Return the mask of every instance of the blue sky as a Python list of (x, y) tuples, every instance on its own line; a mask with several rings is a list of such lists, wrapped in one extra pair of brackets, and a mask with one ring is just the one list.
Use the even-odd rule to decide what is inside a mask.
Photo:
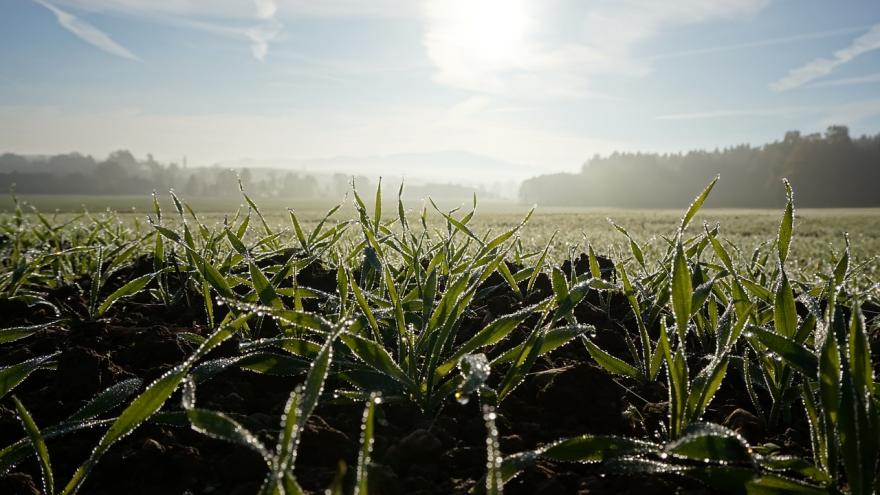
[(791, 128), (814, 133), (833, 123), (849, 125), (854, 134), (880, 132), (880, 1), (857, 0), (422, 0), (3, 0), (0, 13), (0, 152), (53, 153), (77, 150), (101, 156), (119, 147), (169, 160), (186, 155), (194, 165), (246, 158), (270, 160), (462, 150), (533, 167), (534, 172), (576, 170), (589, 156), (620, 150), (672, 151), (772, 141)]

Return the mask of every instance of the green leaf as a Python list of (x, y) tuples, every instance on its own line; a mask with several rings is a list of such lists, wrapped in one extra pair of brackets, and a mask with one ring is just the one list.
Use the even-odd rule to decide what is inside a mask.
[(307, 364), (301, 360), (290, 357), (291, 356), (265, 352), (256, 352), (236, 358), (236, 363), (240, 369), (277, 376), (295, 376), (299, 375), (307, 368)]
[(541, 457), (557, 461), (572, 462), (596, 462), (627, 455), (641, 455), (659, 450), (655, 444), (633, 438), (604, 435), (583, 435), (581, 436), (559, 441), (538, 451)]
[(57, 352), (52, 354), (33, 358), (11, 366), (0, 368), (0, 399), (8, 393), (24, 380), (34, 371), (40, 368), (47, 361), (60, 353)]
[(569, 289), (565, 274), (557, 267), (553, 267), (551, 274), (551, 284), (557, 303), (560, 303), (568, 294)]
[(373, 333), (374, 338), (378, 339), (380, 335), (380, 330), (379, 325), (362, 291), (354, 277), (349, 272), (348, 279), (358, 305), (369, 323)]
[(498, 264), (498, 271), (504, 279), (508, 284), (517, 297), (522, 298), (522, 295), (518, 285), (506, 262), (502, 261), (502, 262)]
[(792, 338), (796, 335), (798, 326), (795, 302), (792, 289), (784, 270), (780, 267), (780, 275), (774, 301), (774, 325), (777, 333), (787, 338)]
[(187, 246), (188, 254), (193, 257), (197, 269), (202, 276), (204, 280), (210, 284), (212, 288), (222, 296), (231, 299), (236, 297), (225, 278), (212, 264), (208, 262), (194, 250)]
[(682, 219), (679, 230), (683, 232), (702, 206), (712, 189), (721, 176), (719, 175), (714, 178), (694, 200), (689, 207)]
[(681, 341), (685, 342), (687, 331), (687, 326), (690, 318), (693, 293), (691, 275), (684, 252), (681, 237), (679, 236), (676, 243), (672, 269), (671, 284), (671, 295), (677, 331)]
[(589, 264), (591, 276), (596, 279), (602, 279), (601, 268), (599, 264), (598, 259), (593, 249), (592, 243), (588, 246), (589, 260)]
[(195, 408), (187, 408), (186, 413), (193, 430), (210, 437), (246, 447), (258, 453), (268, 465), (272, 463), (272, 456), (255, 435), (233, 419), (221, 412)]
[(417, 388), (412, 380), (394, 361), (390, 354), (380, 345), (375, 342), (353, 334), (347, 333), (340, 335), (340, 339), (352, 352), (369, 366), (385, 374), (403, 384), (412, 390)]
[(142, 383), (141, 379), (135, 377), (117, 383), (96, 394), (92, 399), (75, 413), (69, 417), (67, 421), (85, 421), (95, 418), (121, 404), (141, 387)]
[(872, 495), (874, 492), (872, 488), (873, 474), (876, 464), (876, 454), (870, 447), (874, 442), (872, 435), (875, 439), (877, 431), (872, 431), (865, 409), (863, 391), (855, 390), (850, 373), (846, 369), (843, 373), (841, 387), (841, 405), (838, 419), (841, 456), (850, 490), (852, 495)]
[(298, 446), (300, 431), (299, 423), (305, 424), (305, 420), (301, 420), (299, 414), (301, 406), (302, 395), (299, 387), (290, 393), (290, 395), (284, 409), (282, 416), (281, 430), (278, 439), (278, 443), (276, 447), (276, 454), (273, 469), (273, 473), (271, 477), (276, 483), (280, 483), (288, 467), (292, 465), (292, 456), (295, 456), (296, 449)]
[(554, 231), (541, 253), (532, 269), (531, 274), (527, 283), (526, 292), (530, 293), (539, 274), (542, 272), (547, 254), (552, 243), (559, 231)]
[(309, 244), (302, 229), (295, 213), (293, 209), (288, 209), (290, 219), (294, 229), (297, 238), (301, 246), (304, 251), (309, 252)]
[(682, 430), (686, 424), (686, 404), (689, 393), (689, 382), (687, 364), (683, 349), (681, 348), (672, 356), (667, 356), (667, 367), (669, 398), (669, 406), (670, 436), (677, 439), (681, 434)]
[[(553, 320), (557, 320), (564, 317), (568, 316), (571, 312), (584, 298), (588, 292), (593, 286), (596, 281), (593, 279), (588, 279), (588, 280), (575, 284), (564, 296), (558, 303), (558, 307), (554, 315)], [(599, 282), (605, 282), (600, 280)]]
[(462, 357), (482, 347), (494, 344), (508, 336), (511, 332), (525, 321), (536, 309), (541, 304), (537, 304), (522, 309), (516, 312), (505, 315), (495, 319), (482, 329), (466, 342), (459, 347), (450, 359), (438, 366), (436, 372), (439, 377), (445, 376), (456, 366)]
[(850, 372), (853, 378), (853, 385), (857, 391), (861, 391), (870, 395), (874, 395), (873, 373), (869, 342), (866, 332), (864, 317), (861, 308), (861, 303), (857, 301), (853, 306), (849, 329), (848, 348)]
[(694, 423), (687, 427), (680, 438), (664, 448), (672, 454), (699, 461), (706, 459), (716, 462), (750, 463), (754, 462), (744, 439), (734, 432), (717, 424), (709, 423)]
[(121, 298), (135, 295), (141, 292), (152, 280), (157, 275), (154, 273), (139, 277), (130, 281), (118, 289), (108, 296), (104, 300), (97, 309), (97, 315), (101, 316), (117, 301)]
[(601, 366), (610, 373), (629, 377), (638, 380), (643, 380), (643, 376), (636, 368), (622, 360), (611, 355), (594, 344), (587, 338), (582, 336), (582, 340), (592, 358)]
[(844, 369), (841, 390), (841, 404), (839, 418), (839, 429), (842, 457), (852, 495), (872, 494), (877, 460), (878, 425), (874, 400), (870, 356), (860, 309), (856, 305), (851, 316), (848, 351), (848, 369)]
[(44, 492), (48, 495), (54, 494), (54, 478), (49, 455), (49, 452), (42, 434), (29, 412), (17, 397), (13, 396), (12, 399), (15, 405), (17, 414), (25, 429), (33, 449), (37, 453), (40, 463)]
[(720, 387), (725, 376), (729, 360), (728, 356), (724, 355), (723, 357), (713, 357), (712, 361), (696, 376), (691, 386), (691, 392), (687, 398), (687, 402), (685, 410), (689, 422), (695, 422), (702, 416), (715, 394)]
[(320, 315), (310, 312), (295, 310), (274, 310), (270, 308), (265, 308), (265, 311), (270, 313), (282, 323), (296, 327), (318, 332), (324, 334), (331, 332), (333, 328), (332, 324)]
[[(296, 414), (297, 421), (293, 439), (298, 442), (299, 436), (303, 430), (306, 422), (316, 407), (324, 386), (333, 356), (333, 344), (341, 332), (341, 328), (337, 328), (326, 340), (320, 351), (311, 364), (297, 409)], [(289, 465), (293, 465), (296, 455), (295, 449), (290, 452)]]
[(377, 232), (381, 221), (382, 207), (381, 180), (382, 181), (381, 177), (379, 177), (375, 198), (374, 215), (373, 225), (376, 230), (377, 228)]
[(825, 487), (814, 486), (800, 481), (773, 474), (763, 474), (758, 478), (747, 483), (746, 487), (748, 495), (786, 495), (790, 494), (807, 495), (829, 495), (829, 489)]
[(629, 241), (630, 246), (630, 250), (635, 258), (643, 268), (646, 267), (646, 264), (643, 252), (641, 248), (637, 242), (632, 238), (626, 229), (612, 221), (611, 219), (607, 219), (612, 226), (621, 233), (626, 236)]
[(822, 348), (819, 363), (819, 374), (820, 392), (822, 409), (830, 421), (830, 425), (836, 424), (837, 415), (839, 411), (841, 375), (840, 362), (840, 357), (837, 344), (833, 333), (829, 333)]
[(749, 326), (749, 331), (753, 333), (770, 351), (775, 353), (781, 357), (789, 364), (808, 377), (816, 376), (819, 369), (819, 358), (804, 346), (791, 339), (769, 331), (757, 326)]
[(834, 333), (830, 330), (826, 337), (821, 349), (819, 361), (819, 392), (820, 402), (823, 419), (823, 434), (827, 447), (826, 453), (827, 457), (826, 465), (832, 478), (836, 477), (836, 472), (838, 463), (837, 456), (837, 450), (836, 429), (838, 421), (841, 402), (841, 381), (840, 356)]
[[(595, 327), (588, 325), (570, 325), (551, 329), (545, 332), (542, 342), (538, 350), (538, 355), (540, 356), (550, 352), (566, 344), (575, 338), (582, 334), (595, 332)], [(513, 362), (520, 354), (528, 342), (525, 342), (512, 348), (496, 358), (492, 362), (493, 366), (509, 362)]]
[(788, 255), (793, 231), (793, 194), (791, 185), (787, 179), (783, 179), (786, 190), (787, 202), (779, 229), (777, 239), (777, 246), (780, 263), (784, 265)]
[(374, 442), (374, 431), (375, 413), (376, 405), (381, 403), (381, 397), (376, 393), (372, 393), (364, 409), (361, 431), (361, 445), (358, 459), (354, 495), (368, 495), (369, 489), (369, 472), (370, 460)]
[(47, 328), (57, 323), (55, 321), (37, 325), (12, 327), (0, 329), (0, 344), (9, 343), (28, 337), (43, 329)]
[(272, 308), (279, 309), (283, 308), (283, 304), (271, 283), (255, 263), (252, 260), (249, 264), (249, 269), (252, 283), (261, 303)]
[(532, 367), (536, 359), (541, 353), (541, 347), (547, 330), (536, 328), (530, 335), (528, 339), (522, 346), (508, 371), (498, 386), (498, 402), (502, 400), (520, 384)]
[(738, 279), (741, 284), (753, 294), (760, 299), (769, 304), (775, 305), (775, 301), (773, 293), (769, 290), (763, 287), (757, 283), (749, 279), (742, 277)]
[(233, 247), (240, 255), (244, 257), (250, 256), (246, 247), (242, 242), (241, 239), (234, 234), (227, 228), (225, 232), (228, 240)]

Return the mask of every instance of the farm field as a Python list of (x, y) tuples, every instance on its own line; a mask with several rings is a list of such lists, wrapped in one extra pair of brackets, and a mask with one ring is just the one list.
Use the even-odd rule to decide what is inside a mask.
[[(551, 259), (563, 260), (571, 250), (585, 250), (587, 241), (604, 254), (626, 256), (629, 252), (629, 241), (609, 223), (608, 219), (625, 228), (647, 251), (662, 250), (665, 244), (661, 237), (675, 231), (682, 211), (649, 209), (609, 209), (537, 206), (527, 228), (519, 233), (523, 245), (532, 250), (543, 248), (553, 233), (559, 231), (549, 253)], [(827, 209), (795, 209), (797, 240), (791, 247), (790, 263), (797, 269), (820, 271), (844, 245), (843, 233), (850, 235), (851, 254), (856, 261), (868, 262), (880, 252), (880, 208), (861, 208)], [(21, 195), (19, 199), (28, 206), (23, 209), (27, 214), (32, 206), (49, 217), (69, 219), (85, 210), (99, 216), (109, 210), (126, 222), (142, 222), (153, 208), (150, 196)], [(698, 213), (695, 223), (721, 224), (723, 236), (747, 254), (760, 244), (773, 240), (778, 228), (779, 209), (727, 209), (705, 208)], [(286, 200), (278, 198), (260, 199), (256, 201), (268, 224), (281, 229), (289, 229), (288, 207), (294, 209), (304, 226), (314, 227), (329, 209), (340, 203), (317, 200)], [(517, 225), (532, 206), (506, 202), (478, 202), (478, 211), (470, 225), (474, 231), (505, 230)], [(206, 224), (220, 223), (241, 208), (246, 212), (247, 204), (239, 197), (197, 198), (186, 200)], [(434, 214), (428, 220), (435, 225), (442, 225), (442, 219), (428, 203), (411, 201), (404, 203), (408, 218), (415, 222), (424, 207)], [(333, 218), (348, 219), (357, 214), (352, 200), (339, 198), (343, 205)], [(6, 194), (0, 201), (0, 215), (12, 213), (14, 207), (12, 196)], [(472, 205), (467, 202), (439, 201), (438, 205), (443, 211), (458, 207), (466, 209)], [(166, 194), (159, 199), (164, 208), (174, 208), (170, 196)], [(397, 202), (386, 199), (383, 206), (388, 211), (396, 211)], [(868, 273), (877, 274), (878, 262), (867, 265)]]
[(0, 493), (356, 493), (360, 494), (535, 493), (871, 493), (877, 487), (880, 417), (874, 379), (880, 350), (876, 253), (880, 252), (879, 210), (798, 210), (789, 189), (788, 204), (778, 210), (700, 210), (711, 186), (679, 211), (542, 209), (528, 217), (529, 208), (502, 204), (429, 205), (396, 203), (393, 190), (360, 192), (325, 220), (326, 203), (286, 204), (282, 201), (161, 199), (38, 197), (7, 198), (0, 221)]

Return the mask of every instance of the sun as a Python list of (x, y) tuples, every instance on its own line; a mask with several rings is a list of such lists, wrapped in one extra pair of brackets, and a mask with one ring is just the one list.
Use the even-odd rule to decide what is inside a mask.
[(528, 30), (529, 18), (525, 0), (447, 0), (440, 3), (443, 7), (446, 26), (449, 30), (448, 34), (455, 39), (456, 45), (470, 52), (470, 58), (492, 64), (507, 64), (516, 59)]

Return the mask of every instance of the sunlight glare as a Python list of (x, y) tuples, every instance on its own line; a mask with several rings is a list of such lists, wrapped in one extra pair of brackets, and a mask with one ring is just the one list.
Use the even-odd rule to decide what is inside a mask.
[(522, 46), (529, 22), (525, 0), (453, 0), (445, 3), (448, 10), (447, 15), (448, 25), (453, 32), (459, 46), (470, 51), (474, 58), (490, 62), (504, 62), (509, 63), (515, 60)]

